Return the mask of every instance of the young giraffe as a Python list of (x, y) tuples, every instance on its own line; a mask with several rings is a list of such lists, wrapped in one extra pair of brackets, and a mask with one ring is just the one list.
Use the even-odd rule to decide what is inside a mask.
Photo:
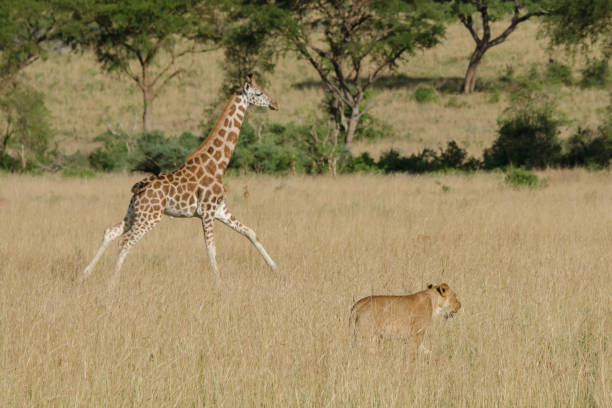
[(120, 236), (119, 253), (110, 287), (114, 287), (119, 280), (121, 266), (130, 249), (161, 220), (163, 213), (175, 217), (197, 217), (201, 219), (210, 262), (216, 276), (217, 284), (221, 281), (217, 265), (213, 229), (214, 220), (217, 219), (247, 237), (254, 245), (272, 269), (276, 269), (276, 265), (257, 238), (255, 232), (238, 221), (227, 209), (225, 203), (226, 190), (222, 181), (222, 177), (235, 148), (247, 107), (251, 104), (277, 110), (278, 106), (255, 82), (250, 74), (244, 87), (232, 95), (208, 137), (200, 146), (187, 157), (185, 164), (171, 173), (150, 176), (135, 184), (132, 188), (133, 195), (126, 215), (122, 222), (106, 230), (101, 244), (94, 258), (81, 274), (80, 281), (90, 275), (95, 265), (109, 244)]

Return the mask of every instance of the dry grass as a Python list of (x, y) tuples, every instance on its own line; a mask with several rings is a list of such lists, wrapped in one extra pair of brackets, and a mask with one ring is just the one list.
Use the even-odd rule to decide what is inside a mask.
[[(362, 143), (355, 146), (355, 152), (370, 151), (375, 155), (394, 146), (406, 155), (426, 147), (439, 148), (452, 139), (460, 142), (473, 155), (479, 155), (496, 137), (496, 118), (507, 105), (503, 91), (498, 102), (491, 102), (491, 93), (478, 93), (471, 95), (440, 93), (437, 103), (419, 104), (414, 99), (414, 90), (421, 84), (438, 86), (446, 82), (460, 81), (466, 69), (469, 56), (475, 45), (465, 29), (457, 25), (449, 27), (446, 41), (439, 47), (416, 55), (400, 66), (397, 73), (403, 77), (388, 78), (385, 86), (379, 85), (371, 102), (373, 115), (391, 129), (392, 136), (370, 144)], [(140, 131), (141, 95), (130, 81), (115, 75), (103, 74), (91, 54), (79, 55), (56, 55), (29, 68), (24, 78), (46, 93), (62, 148), (69, 152), (79, 149), (87, 151), (93, 148), (92, 140), (109, 125), (131, 132)], [(153, 126), (175, 136), (186, 130), (200, 134), (201, 123), (219, 114), (224, 102), (219, 100), (219, 91), (223, 77), (221, 52), (195, 56), (185, 62), (186, 73), (164, 91), (155, 102), (152, 120)], [(290, 54), (280, 60), (267, 89), (280, 103), (281, 111), (262, 115), (250, 111), (249, 116), (253, 121), (309, 122), (311, 116), (319, 114), (323, 92), (316, 74), (306, 62)], [(546, 39), (538, 39), (538, 25), (528, 24), (514, 32), (505, 43), (490, 50), (479, 69), (479, 80), (490, 81), (499, 78), (510, 65), (519, 75), (526, 72), (535, 64), (543, 67), (549, 59)], [(598, 120), (599, 110), (608, 104), (609, 98), (605, 90), (583, 90), (574, 87), (561, 89), (560, 106), (576, 124), (592, 124)], [(553, 56), (561, 62), (572, 63), (569, 59), (556, 51)], [(575, 69), (579, 69), (580, 59), (573, 63)]]
[[(199, 221), (166, 219), (137, 246), (126, 260), (121, 281), (114, 292), (106, 292), (116, 251), (110, 248), (90, 279), (79, 285), (73, 279), (91, 258), (106, 227), (120, 220), (129, 202), (129, 188), (138, 176), (108, 176), (86, 181), (53, 177), (1, 176), (0, 185), (0, 406), (276, 406), (280, 407), (369, 406), (540, 406), (612, 406), (612, 319), (611, 247), (610, 174), (602, 173), (550, 171), (547, 189), (517, 190), (503, 185), (501, 175), (449, 176), (360, 176), (332, 178), (228, 178), (230, 210), (255, 230), (280, 268), (280, 275), (271, 272), (248, 241), (218, 223), (216, 231), (218, 260), (225, 283), (217, 289), (206, 255)], [(353, 300), (371, 293), (410, 293), (430, 282), (449, 282), (464, 306), (454, 321), (434, 323), (424, 339), (434, 356), (408, 361), (406, 344), (386, 342), (375, 353), (351, 344), (347, 318)], [(251, 193), (248, 201), (241, 196), (245, 184)], [(441, 183), (451, 189), (443, 193)]]

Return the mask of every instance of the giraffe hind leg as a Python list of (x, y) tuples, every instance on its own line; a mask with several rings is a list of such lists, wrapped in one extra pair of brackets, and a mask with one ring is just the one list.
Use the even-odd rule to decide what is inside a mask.
[(217, 208), (215, 214), (215, 218), (219, 220), (231, 228), (248, 238), (262, 256), (271, 269), (276, 270), (277, 266), (276, 265), (263, 246), (258, 240), (254, 231), (236, 219), (227, 209), (223, 201)]
[(125, 220), (112, 227), (105, 230), (104, 234), (103, 239), (99, 248), (94, 257), (87, 267), (83, 270), (79, 277), (79, 281), (82, 281), (88, 277), (92, 273), (93, 269), (100, 258), (110, 243), (116, 239), (124, 233), (126, 229), (126, 224)]
[(137, 217), (131, 226), (122, 236), (119, 245), (120, 248), (117, 260), (115, 266), (114, 273), (109, 285), (109, 290), (111, 290), (115, 287), (119, 280), (121, 267), (130, 249), (140, 241), (144, 235), (154, 227), (161, 219), (162, 215), (161, 211), (152, 214), (152, 218), (145, 221), (143, 217)]

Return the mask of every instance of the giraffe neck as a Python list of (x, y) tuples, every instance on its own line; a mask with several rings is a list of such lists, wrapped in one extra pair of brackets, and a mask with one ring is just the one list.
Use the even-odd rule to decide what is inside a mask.
[(212, 130), (203, 143), (186, 158), (187, 162), (197, 157), (201, 158), (203, 163), (211, 159), (217, 164), (217, 168), (223, 173), (227, 166), (235, 149), (248, 104), (246, 95), (239, 92), (233, 94), (230, 98)]

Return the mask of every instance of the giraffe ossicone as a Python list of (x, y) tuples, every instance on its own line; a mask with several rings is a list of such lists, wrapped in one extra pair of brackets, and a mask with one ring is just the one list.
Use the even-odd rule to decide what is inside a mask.
[(80, 275), (81, 281), (91, 274), (95, 265), (109, 244), (119, 237), (119, 253), (110, 285), (111, 289), (119, 280), (121, 267), (130, 249), (166, 215), (185, 218), (196, 217), (201, 219), (210, 262), (218, 284), (221, 280), (216, 260), (216, 251), (214, 239), (213, 225), (215, 218), (248, 238), (272, 269), (276, 269), (276, 265), (257, 238), (254, 231), (239, 221), (228, 211), (225, 203), (226, 189), (221, 180), (236, 146), (241, 127), (249, 104), (278, 109), (276, 102), (259, 87), (250, 74), (245, 85), (231, 96), (206, 140), (188, 156), (184, 164), (174, 171), (167, 173), (153, 174), (136, 183), (132, 188), (132, 197), (126, 214), (122, 222), (106, 230), (101, 244), (93, 259)]

